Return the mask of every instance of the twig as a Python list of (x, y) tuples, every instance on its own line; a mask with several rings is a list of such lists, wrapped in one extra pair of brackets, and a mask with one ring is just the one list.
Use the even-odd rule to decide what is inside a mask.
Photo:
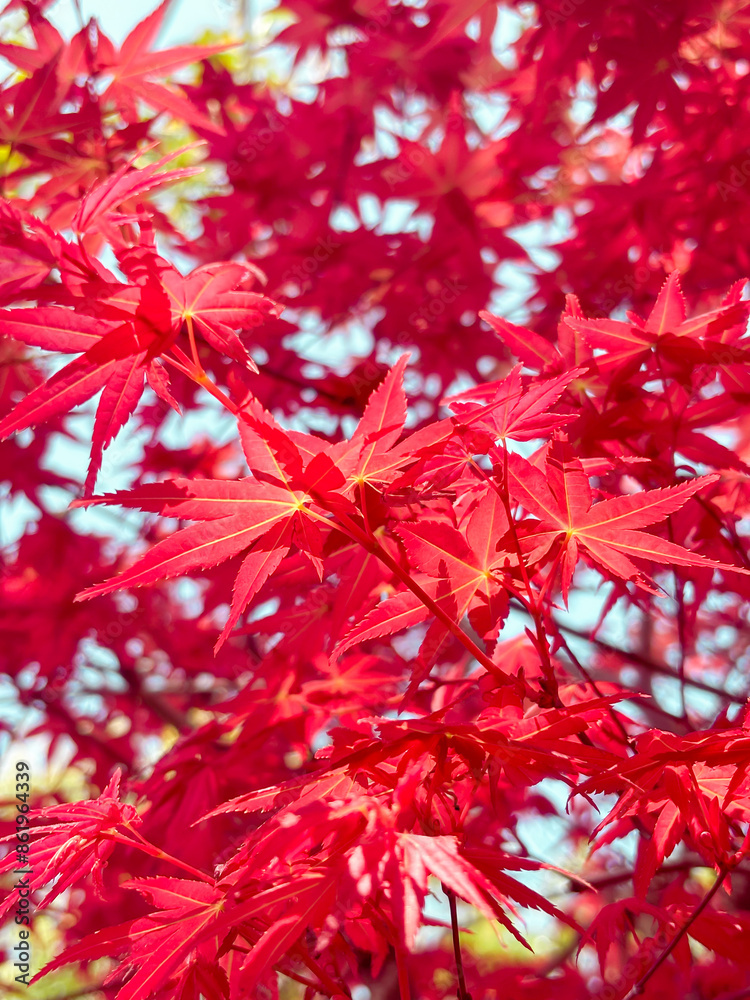
[[(597, 637), (593, 637), (585, 632), (578, 630), (559, 621), (555, 621), (555, 626), (569, 634), (582, 639), (603, 649), (617, 654), (637, 665), (650, 671), (676, 680), (680, 680), (672, 670), (649, 659), (634, 651), (624, 650), (617, 646)], [(685, 677), (685, 684), (723, 698), (737, 704), (744, 705), (747, 700), (747, 696), (734, 695), (724, 690), (701, 681)]]
[(457, 912), (456, 898), (454, 892), (443, 883), (441, 883), (444, 892), (448, 899), (451, 917), (452, 939), (457, 973), (458, 985), (458, 989), (457, 1000), (472, 1000), (471, 996), (467, 989), (466, 985), (462, 957)]

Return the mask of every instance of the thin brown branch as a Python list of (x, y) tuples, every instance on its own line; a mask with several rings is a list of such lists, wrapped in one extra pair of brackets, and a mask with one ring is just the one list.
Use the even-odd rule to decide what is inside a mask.
[(448, 899), (451, 917), (452, 939), (457, 973), (458, 987), (457, 1000), (472, 1000), (471, 996), (467, 989), (465, 979), (460, 940), (460, 936), (458, 923), (456, 898), (454, 892), (443, 883), (442, 888)]

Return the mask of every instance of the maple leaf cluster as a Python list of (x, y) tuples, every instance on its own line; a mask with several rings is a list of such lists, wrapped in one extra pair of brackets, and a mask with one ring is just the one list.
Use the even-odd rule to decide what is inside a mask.
[[(231, 39), (161, 50), (156, 40), (173, 3), (166, 0), (116, 47), (95, 20), (64, 39), (39, 3), (13, 1), (0, 18), (9, 74), (0, 88), (3, 159), (0, 214), (0, 453), (13, 538), (0, 555), (4, 738), (29, 737), (50, 766), (64, 758), (68, 780), (25, 797), (32, 911), (55, 914), (60, 951), (34, 978), (76, 962), (80, 991), (113, 1000), (337, 998), (388, 1000), (681, 997), (740, 1000), (750, 978), (750, 681), (748, 675), (750, 428), (747, 157), (743, 149), (750, 43), (742, 3), (581, 1), (546, 4), (289, 0)], [(13, 920), (16, 800), (2, 812), (3, 920)]]

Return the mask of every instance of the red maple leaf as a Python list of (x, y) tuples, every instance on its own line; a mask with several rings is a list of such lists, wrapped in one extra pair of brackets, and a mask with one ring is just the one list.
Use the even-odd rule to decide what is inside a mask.
[(600, 374), (616, 383), (626, 378), (652, 356), (659, 356), (669, 373), (676, 367), (682, 368), (719, 361), (725, 364), (731, 362), (746, 362), (747, 354), (745, 345), (735, 346), (735, 342), (744, 334), (750, 303), (738, 301), (741, 287), (733, 289), (722, 306), (691, 319), (687, 319), (686, 304), (680, 288), (679, 272), (673, 270), (662, 288), (651, 312), (645, 321), (635, 314), (629, 314), (629, 322), (568, 317), (564, 320), (571, 328), (583, 336), (592, 348), (606, 351), (595, 360)]
[[(38, 889), (57, 879), (39, 905), (44, 906), (86, 875), (91, 875), (102, 893), (102, 871), (115, 846), (118, 833), (120, 839), (129, 842), (125, 834), (141, 822), (135, 807), (120, 800), (121, 771), (117, 769), (106, 788), (96, 800), (47, 807), (34, 814), (34, 822), (26, 828), (33, 843), (29, 856), (29, 862), (32, 872), (29, 882), (29, 889)], [(11, 870), (19, 863), (15, 853), (10, 853), (2, 864), (0, 870)], [(10, 911), (14, 901), (10, 894), (0, 908), (0, 914)]]
[(572, 456), (566, 442), (557, 437), (553, 442), (546, 459), (544, 472), (516, 453), (508, 456), (508, 488), (515, 500), (540, 522), (528, 530), (521, 541), (527, 560), (536, 564), (559, 541), (555, 558), (560, 559), (563, 596), (567, 598), (580, 548), (608, 573), (625, 580), (631, 580), (644, 589), (654, 591), (654, 583), (639, 570), (633, 559), (669, 565), (692, 566), (748, 572), (741, 568), (715, 563), (668, 540), (639, 530), (664, 520), (683, 506), (687, 500), (705, 486), (716, 481), (716, 474), (692, 480), (679, 485), (612, 498), (592, 505), (592, 491), (580, 461)]
[[(259, 273), (252, 266), (232, 263), (201, 266), (185, 278), (148, 248), (123, 254), (120, 264), (133, 280), (129, 286), (104, 280), (100, 298), (87, 302), (85, 293), (68, 297), (81, 308), (50, 306), (4, 310), (0, 316), (0, 332), (22, 342), (57, 352), (83, 353), (31, 392), (0, 423), (0, 438), (41, 423), (80, 404), (103, 389), (96, 412), (86, 493), (92, 491), (103, 453), (136, 409), (144, 388), (144, 379), (170, 406), (177, 406), (170, 393), (167, 373), (155, 359), (161, 355), (174, 360), (170, 353), (181, 336), (195, 358), (195, 328), (210, 345), (257, 372), (257, 368), (235, 330), (252, 328), (279, 310), (268, 298), (242, 288)], [(103, 196), (95, 211), (105, 211), (108, 197)], [(197, 380), (203, 378), (202, 369), (193, 371)]]

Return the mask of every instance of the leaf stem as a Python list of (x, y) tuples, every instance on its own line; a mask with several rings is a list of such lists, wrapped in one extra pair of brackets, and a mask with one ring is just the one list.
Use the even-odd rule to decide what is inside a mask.
[(187, 328), (192, 360), (196, 370), (199, 375), (205, 375), (205, 373), (199, 357), (198, 352), (192, 316), (185, 317)]
[[(178, 347), (173, 345), (171, 349), (177, 358), (177, 362), (165, 355), (164, 359), (169, 361), (196, 383), (204, 388), (212, 395), (230, 412), (236, 416), (240, 413), (240, 409), (213, 381), (206, 373), (199, 361), (191, 359)], [(194, 353), (197, 359), (197, 352)]]
[(472, 1000), (471, 996), (467, 989), (465, 979), (460, 940), (459, 928), (458, 923), (456, 898), (454, 892), (441, 882), (443, 891), (446, 895), (448, 899), (451, 917), (452, 940), (455, 959), (458, 983), (458, 995), (457, 1000)]
[[(624, 650), (603, 639), (591, 635), (556, 620), (554, 624), (560, 630), (582, 639), (607, 651), (615, 653), (645, 669), (664, 676), (675, 679), (675, 674), (670, 668), (657, 663), (634, 651)], [(686, 684), (737, 704), (744, 705), (749, 695), (738, 695), (732, 694), (725, 690), (708, 684), (702, 681), (686, 677), (685, 682)]]
[(340, 523), (354, 539), (358, 541), (390, 569), (393, 574), (431, 611), (486, 670), (493, 674), (497, 674), (497, 666), (443, 609), (425, 592), (384, 548), (375, 536), (370, 537), (346, 515), (340, 513), (337, 515)]
[(169, 862), (203, 881), (213, 885), (214, 879), (203, 872), (165, 852), (148, 841), (136, 830), (128, 824), (124, 824), (125, 828), (137, 840), (134, 841), (115, 832), (107, 832), (102, 835), (118, 843), (138, 849), (157, 859)]
[[(542, 607), (542, 593), (535, 597), (521, 547), (510, 503), (510, 498), (508, 490), (509, 468), (508, 453), (505, 440), (503, 441), (502, 489), (498, 491), (504, 506), (510, 534), (518, 560), (520, 570), (529, 598), (528, 611), (534, 621), (538, 648), (543, 661), (542, 665), (549, 694), (558, 707), (560, 702), (557, 682), (549, 651), (549, 644), (544, 623)], [(555, 573), (556, 567), (550, 570), (547, 580)]]
[(298, 945), (295, 949), (301, 960), (313, 974), (317, 977), (319, 981), (328, 992), (330, 997), (340, 997), (342, 994), (347, 997), (351, 995), (348, 989), (341, 983), (334, 981), (315, 959), (310, 955), (304, 947)]
[[(589, 683), (597, 696), (601, 698), (605, 697), (589, 670), (583, 665), (570, 647), (564, 636), (560, 632), (556, 638), (572, 663), (587, 683)], [(608, 709), (608, 713), (612, 721), (620, 731), (628, 748), (633, 749), (633, 742), (624, 725), (611, 706)]]

